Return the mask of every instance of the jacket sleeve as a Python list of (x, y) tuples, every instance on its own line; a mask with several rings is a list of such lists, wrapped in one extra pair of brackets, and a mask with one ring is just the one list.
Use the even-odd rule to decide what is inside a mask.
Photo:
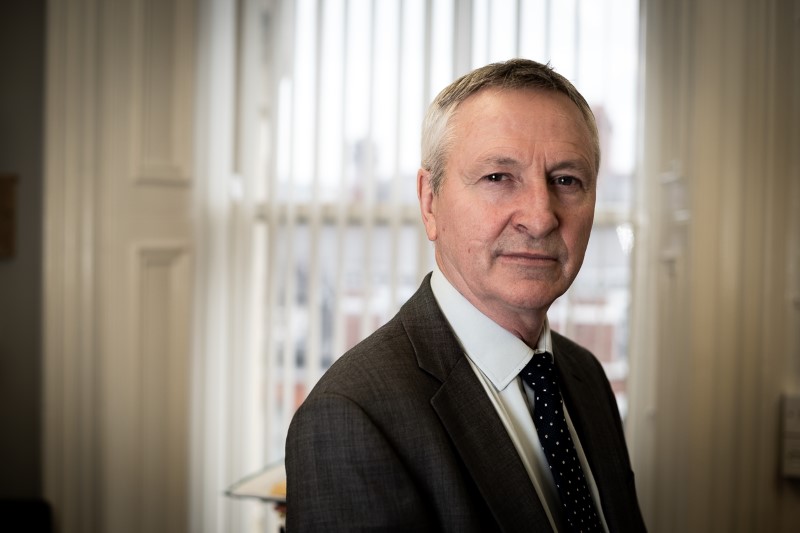
[(312, 531), (432, 531), (436, 528), (424, 497), (420, 492), (410, 474), (381, 431), (360, 406), (345, 396), (332, 392), (313, 395), (301, 406), (291, 422), (286, 445), (287, 496), (286, 526), (289, 533)]

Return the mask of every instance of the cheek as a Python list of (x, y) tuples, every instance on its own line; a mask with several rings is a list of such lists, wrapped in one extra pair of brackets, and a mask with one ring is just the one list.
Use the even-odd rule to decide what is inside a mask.
[(451, 248), (456, 249), (463, 255), (479, 254), (492, 244), (503, 232), (506, 225), (503, 221), (502, 213), (492, 206), (482, 205), (480, 198), (471, 198), (449, 205), (446, 213), (443, 212), (437, 223), (437, 229), (440, 237), (447, 240)]
[(454, 220), (442, 227), (440, 234), (441, 237), (453, 254), (462, 257), (462, 261), (469, 261), (470, 257), (478, 250), (478, 245), (479, 239), (469, 221), (469, 219), (464, 218), (459, 220)]
[(582, 256), (588, 243), (590, 236), (593, 223), (592, 216), (580, 219), (575, 219), (569, 227), (569, 231), (564, 236), (567, 244), (573, 254)]

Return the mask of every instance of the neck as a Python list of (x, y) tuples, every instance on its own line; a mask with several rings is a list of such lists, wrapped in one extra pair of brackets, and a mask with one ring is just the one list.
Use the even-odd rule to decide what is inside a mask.
[(527, 345), (532, 348), (536, 347), (543, 328), (549, 306), (530, 308), (512, 304), (499, 298), (485, 298), (480, 297), (470, 290), (469, 284), (465, 283), (461, 278), (451, 278), (442, 267), (437, 256), (437, 265), (441, 273), (451, 286), (479, 311), (501, 327), (507, 330), (523, 341)]
[(478, 302), (471, 302), (474, 306), (496, 323), (522, 340), (527, 345), (531, 348), (536, 348), (543, 329), (546, 311), (528, 311), (515, 313), (511, 312), (501, 313), (494, 310), (485, 308)]

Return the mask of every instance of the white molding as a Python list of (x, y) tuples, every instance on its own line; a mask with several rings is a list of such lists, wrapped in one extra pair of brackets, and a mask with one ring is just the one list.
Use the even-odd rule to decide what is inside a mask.
[(44, 497), (53, 505), (56, 527), (63, 532), (96, 532), (100, 514), (101, 489), (99, 481), (100, 469), (97, 458), (101, 450), (99, 427), (99, 359), (95, 278), (98, 263), (96, 250), (97, 124), (95, 101), (97, 89), (97, 23), (99, 7), (95, 0), (74, 0), (70, 2), (53, 2), (48, 7), (47, 32), (47, 56), (45, 174), (43, 397), (43, 471)]

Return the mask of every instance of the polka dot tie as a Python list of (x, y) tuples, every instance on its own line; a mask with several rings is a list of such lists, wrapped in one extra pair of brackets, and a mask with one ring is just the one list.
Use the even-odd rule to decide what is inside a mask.
[(561, 500), (564, 518), (570, 531), (603, 531), (597, 512), (563, 413), (562, 400), (554, 365), (551, 354), (534, 354), (533, 358), (519, 375), (535, 391), (533, 415), (535, 425)]

